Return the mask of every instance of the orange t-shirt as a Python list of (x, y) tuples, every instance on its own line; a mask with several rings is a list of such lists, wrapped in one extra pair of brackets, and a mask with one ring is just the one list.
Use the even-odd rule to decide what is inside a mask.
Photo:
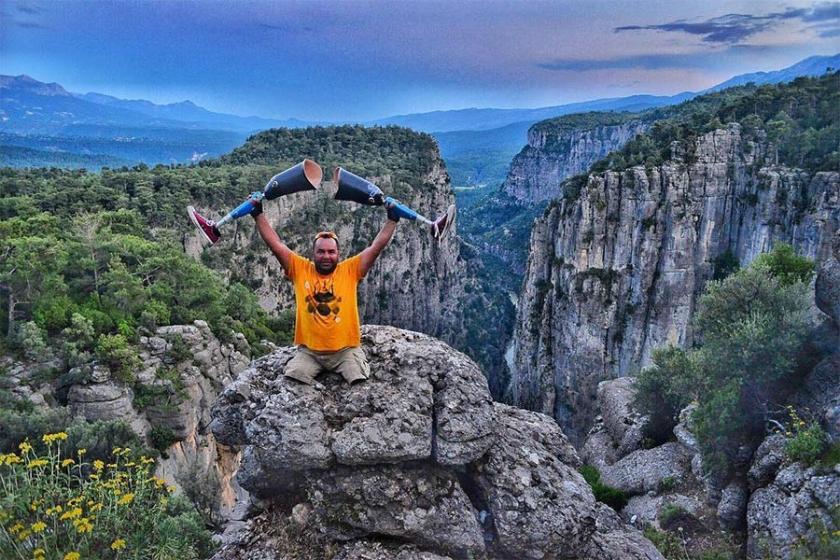
[(287, 276), (293, 281), (296, 304), (296, 314), (294, 343), (316, 351), (336, 351), (343, 348), (360, 346), (360, 323), (357, 302), (357, 286), (362, 277), (360, 266), (360, 254), (339, 262), (334, 271), (326, 276), (318, 273), (313, 262), (292, 252), (291, 264)]

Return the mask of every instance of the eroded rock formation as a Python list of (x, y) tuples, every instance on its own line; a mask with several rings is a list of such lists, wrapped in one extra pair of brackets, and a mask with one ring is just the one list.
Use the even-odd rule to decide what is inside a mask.
[[(224, 390), (213, 408), (212, 430), (219, 442), (242, 449), (242, 461), (237, 478), (242, 486), (271, 504), (299, 504), (291, 510), (291, 518), (306, 516), (306, 529), (334, 543), (357, 541), (340, 554), (390, 546), (388, 538), (419, 547), (400, 555), (433, 554), (455, 557), (486, 554), (488, 558), (661, 558), (651, 543), (623, 523), (614, 512), (596, 502), (589, 487), (576, 470), (581, 461), (556, 424), (543, 415), (492, 402), (483, 374), (471, 360), (429, 336), (390, 327), (364, 326), (362, 339), (371, 365), (371, 379), (349, 387), (338, 376), (323, 373), (317, 386), (305, 386), (281, 375), (294, 350), (283, 348), (257, 361)], [(253, 530), (221, 550), (217, 558), (245, 558), (244, 542), (260, 550), (261, 535)]]

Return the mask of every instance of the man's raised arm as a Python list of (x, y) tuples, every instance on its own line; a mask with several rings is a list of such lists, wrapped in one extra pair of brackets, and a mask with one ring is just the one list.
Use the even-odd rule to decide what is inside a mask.
[(399, 218), (394, 219), (389, 211), (388, 219), (369, 247), (363, 250), (360, 254), (360, 270), (361, 276), (364, 276), (373, 265), (380, 253), (387, 245), (393, 236)]
[(277, 258), (287, 275), (288, 275), (292, 261), (292, 252), (280, 239), (277, 233), (271, 226), (265, 216), (260, 212), (253, 215), (258, 232), (266, 244)]

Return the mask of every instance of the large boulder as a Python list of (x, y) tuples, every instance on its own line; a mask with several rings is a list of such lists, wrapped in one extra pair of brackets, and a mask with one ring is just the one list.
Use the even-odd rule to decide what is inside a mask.
[(691, 455), (682, 445), (674, 442), (670, 442), (651, 449), (641, 449), (630, 454), (611, 465), (604, 468), (601, 473), (601, 481), (605, 484), (631, 494), (640, 494), (648, 492), (655, 492), (664, 487), (670, 487), (683, 482), (690, 472)]
[(643, 429), (648, 419), (633, 408), (635, 377), (620, 377), (620, 378), (604, 381), (598, 384), (597, 393), (597, 400), (601, 416), (605, 427), (615, 442), (617, 458), (620, 458), (642, 447)]
[(824, 541), (836, 540), (836, 533), (840, 528), (836, 524), (836, 514), (840, 498), (840, 467), (836, 466), (831, 470), (807, 468), (802, 463), (794, 463), (778, 472), (773, 483), (754, 492), (749, 500), (747, 515), (747, 554), (749, 559), (777, 558), (782, 559), (821, 557), (817, 551), (826, 552)]
[[(283, 372), (295, 349), (283, 347), (256, 361), (225, 388), (213, 407), (211, 429), (221, 443), (241, 449), (241, 460), (236, 478), (242, 486), (273, 507), (291, 508), (291, 517), (310, 533), (326, 538), (341, 559), (396, 558), (431, 560), (450, 557), (519, 558), (547, 559), (556, 558), (661, 558), (646, 539), (596, 502), (589, 487), (577, 471), (581, 460), (552, 418), (492, 402), (486, 381), (477, 366), (464, 355), (428, 336), (391, 327), (364, 326), (361, 340), (370, 364), (371, 378), (351, 387), (335, 374), (322, 374), (312, 387), (284, 377)], [(241, 545), (231, 545), (221, 558), (244, 558)], [(253, 534), (237, 542), (261, 541), (261, 535)]]
[(222, 444), (254, 447), (254, 454), (268, 470), (285, 469), (300, 471), (326, 468), (333, 464), (358, 465), (427, 460), (443, 465), (465, 464), (479, 458), (495, 439), (492, 400), (482, 372), (470, 359), (437, 340), (422, 334), (389, 327), (365, 326), (361, 341), (371, 366), (371, 376), (366, 382), (348, 387), (337, 375), (325, 374), (318, 378), (320, 384), (308, 386), (282, 376), (285, 365), (295, 352), (290, 348), (281, 349), (259, 360), (223, 391), (214, 405), (211, 429)]

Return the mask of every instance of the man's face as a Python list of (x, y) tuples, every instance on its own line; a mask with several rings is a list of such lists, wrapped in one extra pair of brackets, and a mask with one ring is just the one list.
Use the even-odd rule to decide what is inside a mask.
[(338, 244), (333, 238), (320, 238), (315, 241), (314, 250), (314, 261), (316, 269), (319, 274), (326, 275), (332, 273), (338, 264), (339, 258)]

